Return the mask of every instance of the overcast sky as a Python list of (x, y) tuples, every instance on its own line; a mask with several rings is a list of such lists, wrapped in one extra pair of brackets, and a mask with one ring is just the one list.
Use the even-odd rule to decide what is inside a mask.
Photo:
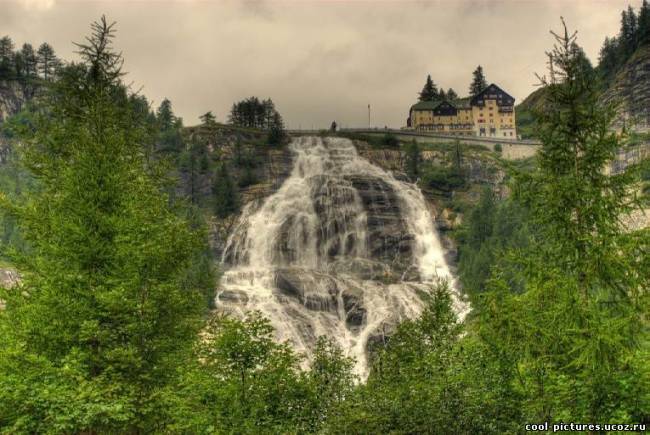
[(13, 2), (0, 1), (0, 35), (9, 34), (17, 44), (49, 42), (63, 59), (75, 59), (73, 41), (80, 41), (88, 33), (89, 23), (104, 14), (118, 23), (116, 47), (124, 53), (127, 79), (157, 105), (165, 96), (171, 100), (176, 114), (183, 117), (186, 125), (198, 123), (198, 116), (211, 109), (220, 121), (225, 121), (232, 102), (251, 95), (272, 98), (290, 128), (326, 127), (334, 119), (342, 126), (366, 126), (368, 103), (372, 106), (372, 125), (404, 126), (409, 106), (414, 102), (428, 72), (439, 86), (453, 89), (466, 96), (472, 70), (479, 64), (483, 65), (488, 81), (496, 83), (520, 101), (534, 89), (535, 72), (544, 72), (545, 52), (553, 43), (548, 29), (560, 27), (559, 16), (564, 16), (568, 24), (579, 31), (579, 41), (594, 64), (605, 36), (617, 34), (621, 12), (629, 3), (637, 9), (641, 1), (597, 0), (471, 1), (269, 1), (88, 1), (26, 0)]

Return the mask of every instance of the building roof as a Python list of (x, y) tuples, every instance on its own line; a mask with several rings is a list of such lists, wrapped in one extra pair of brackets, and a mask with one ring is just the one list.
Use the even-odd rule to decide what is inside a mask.
[(476, 105), (479, 99), (481, 101), (486, 93), (496, 94), (498, 95), (497, 99), (499, 105), (514, 105), (515, 98), (510, 95), (498, 86), (493, 83), (486, 88), (478, 94), (470, 99), (470, 105)]
[(429, 101), (421, 101), (411, 106), (410, 110), (432, 110), (438, 107), (443, 101), (444, 100), (433, 100)]
[(452, 104), (457, 108), (460, 109), (468, 109), (471, 107), (470, 102), (470, 97), (463, 97), (465, 98), (460, 98), (453, 100)]
[(410, 110), (427, 110), (425, 111), (433, 110), (439, 107), (442, 103), (446, 102), (451, 104), (454, 108), (459, 109), (470, 109), (470, 97), (462, 98), (456, 99), (452, 101), (439, 99), (440, 100), (425, 101), (421, 101), (411, 106)]

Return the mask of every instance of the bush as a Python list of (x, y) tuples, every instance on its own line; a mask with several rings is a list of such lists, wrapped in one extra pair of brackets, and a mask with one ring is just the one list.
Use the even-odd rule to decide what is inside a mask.
[(399, 139), (394, 134), (390, 133), (386, 133), (383, 137), (382, 140), (382, 144), (387, 147), (392, 148), (399, 148), (400, 144)]
[(424, 186), (440, 190), (448, 191), (465, 186), (465, 177), (463, 172), (464, 171), (437, 165), (433, 165), (428, 168), (422, 170), (422, 182)]

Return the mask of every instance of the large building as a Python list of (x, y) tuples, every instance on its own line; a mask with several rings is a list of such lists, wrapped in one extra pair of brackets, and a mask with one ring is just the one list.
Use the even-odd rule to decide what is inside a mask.
[(515, 99), (496, 85), (492, 83), (478, 95), (452, 101), (440, 100), (418, 102), (410, 108), (407, 126), (415, 130), (437, 132), (443, 134), (465, 136), (480, 136), (513, 139), (517, 138), (515, 123), (515, 114), (514, 105)]

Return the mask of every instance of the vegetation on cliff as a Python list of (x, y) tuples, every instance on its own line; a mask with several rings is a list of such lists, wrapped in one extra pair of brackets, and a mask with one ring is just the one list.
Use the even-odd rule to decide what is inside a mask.
[[(61, 66), (58, 79), (49, 84), (38, 110), (23, 113), (12, 131), (24, 143), (21, 159), (37, 186), (18, 195), (1, 195), (2, 215), (13, 219), (30, 252), (14, 251), (11, 258), (24, 276), (18, 288), (1, 290), (0, 297), (6, 304), (0, 315), (0, 430), (4, 433), (520, 433), (525, 423), (569, 421), (613, 423), (647, 422), (650, 418), (650, 370), (648, 350), (648, 231), (625, 233), (619, 218), (637, 206), (632, 195), (637, 178), (632, 169), (610, 177), (603, 170), (622, 143), (609, 129), (615, 112), (595, 104), (598, 91), (574, 37), (565, 30), (557, 37), (546, 101), (538, 123), (543, 145), (533, 171), (513, 171), (511, 197), (503, 202), (487, 189), (460, 234), (460, 277), (474, 304), (471, 319), (458, 324), (445, 283), (433, 288), (421, 317), (403, 322), (392, 336), (375, 346), (368, 380), (356, 382), (351, 363), (333, 343), (321, 338), (309, 368), (300, 369), (301, 358), (287, 344), (274, 342), (271, 324), (255, 312), (242, 320), (206, 316), (214, 285), (201, 209), (212, 204), (216, 215), (228, 216), (237, 206), (231, 169), (253, 170), (256, 156), (236, 138), (226, 147), (215, 147), (215, 137), (225, 131), (212, 116), (203, 115), (201, 125), (185, 129), (166, 100), (154, 115), (143, 97), (130, 92), (121, 80), (121, 57), (111, 49), (112, 27), (103, 19), (94, 25), (89, 42), (79, 46), (83, 62)], [(406, 152), (409, 175), (425, 183), (449, 182), (450, 174), (431, 176), (438, 166), (422, 164), (420, 145), (411, 142)], [(463, 155), (457, 143), (447, 149), (450, 165), (440, 165), (465, 183)], [(256, 132), (252, 145), (268, 145), (263, 133)], [(180, 186), (167, 179), (170, 173), (181, 174)], [(210, 184), (216, 168), (216, 186)]]

